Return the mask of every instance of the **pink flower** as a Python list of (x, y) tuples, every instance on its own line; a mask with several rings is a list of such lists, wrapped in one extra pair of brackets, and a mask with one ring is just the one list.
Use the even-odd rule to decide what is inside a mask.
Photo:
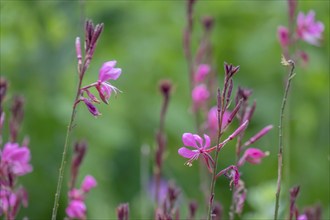
[(316, 23), (315, 18), (315, 12), (311, 10), (312, 11), (309, 11), (307, 15), (304, 15), (301, 11), (298, 15), (297, 20), (297, 31), (298, 37), (307, 42), (313, 45), (319, 45), (319, 41), (322, 37), (322, 32), (324, 31), (324, 27), (323, 23), (318, 21)]
[(238, 166), (242, 166), (245, 162), (246, 161), (252, 164), (257, 164), (261, 163), (261, 159), (269, 155), (269, 153), (268, 152), (264, 152), (259, 149), (255, 148), (248, 148), (245, 152), (243, 156), (241, 158), (238, 163)]
[(277, 30), (278, 39), (282, 47), (282, 48), (286, 48), (289, 44), (289, 32), (287, 28), (283, 26), (279, 26)]
[(68, 196), (70, 200), (79, 200), (83, 201), (84, 199), (84, 192), (81, 191), (81, 190), (74, 188), (68, 192)]
[(96, 187), (97, 183), (94, 177), (87, 175), (84, 179), (81, 185), (81, 189), (77, 189), (73, 188), (68, 192), (68, 196), (70, 201), (68, 206), (66, 209), (66, 213), (69, 218), (82, 219), (86, 219), (86, 216), (87, 208), (84, 202), (85, 200), (86, 195), (92, 188)]
[(10, 216), (10, 219), (15, 219), (15, 215), (16, 216), (18, 211), (21, 204), (24, 206), (22, 207), (27, 207), (28, 203), (27, 193), (25, 189), (22, 187), (18, 188), (16, 191), (12, 191), (8, 189), (7, 189), (2, 185), (0, 185), (0, 215), (1, 217), (2, 213), (7, 213), (7, 216)]
[(308, 218), (306, 214), (301, 214), (303, 215), (299, 215), (297, 219), (298, 220), (308, 220)]
[(32, 167), (29, 163), (31, 157), (29, 148), (25, 146), (19, 147), (19, 144), (9, 142), (4, 145), (4, 148), (2, 152), (0, 150), (1, 159), (0, 164), (0, 168), (1, 172), (5, 173), (9, 172), (15, 175), (20, 176), (24, 175), (32, 171)]
[(204, 81), (205, 78), (210, 71), (211, 69), (209, 65), (207, 64), (201, 64), (199, 65), (194, 77), (195, 82), (200, 82)]
[(185, 146), (196, 148), (192, 150), (185, 147), (181, 147), (178, 151), (179, 155), (183, 156), (181, 157), (189, 158), (189, 159), (185, 164), (189, 166), (192, 166), (193, 161), (198, 159), (200, 155), (202, 155), (208, 167), (209, 168), (210, 168), (209, 163), (210, 160), (213, 164), (213, 160), (212, 158), (209, 154), (210, 150), (210, 145), (211, 141), (209, 136), (205, 134), (204, 135), (205, 142), (198, 134), (184, 133), (182, 136), (182, 140)]
[(110, 80), (114, 80), (118, 79), (121, 74), (121, 68), (115, 68), (116, 62), (117, 61), (108, 61), (103, 64), (99, 71), (99, 76), (98, 83), (96, 87), (99, 93), (100, 97), (104, 103), (108, 104), (108, 101), (111, 95), (112, 90), (116, 93), (119, 91), (116, 87), (112, 86), (109, 82), (106, 81)]
[(210, 94), (207, 88), (204, 84), (202, 84), (195, 87), (192, 92), (192, 98), (196, 108), (197, 107), (198, 107), (208, 99)]
[(93, 188), (97, 186), (97, 183), (94, 177), (90, 175), (87, 175), (84, 179), (82, 183), (81, 189), (86, 193), (90, 191)]
[(73, 219), (73, 218), (77, 219), (82, 220), (86, 219), (86, 210), (87, 212), (86, 206), (84, 202), (80, 200), (71, 200), (67, 208), (66, 209), (66, 213), (68, 216), (69, 217)]
[(1, 206), (0, 207), (0, 214), (3, 213), (7, 213), (9, 208), (13, 207), (16, 203), (17, 199), (17, 196), (12, 192), (7, 189), (1, 185), (0, 192), (0, 202)]
[[(208, 128), (212, 134), (216, 134), (218, 130), (218, 125), (217, 108), (216, 106), (211, 108), (208, 114)], [(222, 120), (222, 124), (221, 129), (223, 131), (227, 125), (228, 124), (228, 120), (231, 114), (229, 111), (226, 111), (223, 116)]]

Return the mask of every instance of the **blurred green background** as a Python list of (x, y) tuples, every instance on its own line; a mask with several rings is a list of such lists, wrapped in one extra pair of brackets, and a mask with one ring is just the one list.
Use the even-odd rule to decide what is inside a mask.
[[(159, 114), (162, 101), (158, 88), (159, 80), (170, 79), (174, 85), (165, 126), (168, 142), (164, 166), (164, 178), (175, 182), (181, 189), (181, 218), (187, 217), (187, 203), (192, 199), (199, 201), (199, 217), (204, 212), (203, 197), (199, 187), (198, 162), (191, 167), (184, 166), (185, 159), (177, 155), (177, 149), (182, 146), (181, 135), (185, 132), (195, 132), (194, 119), (190, 111), (190, 97), (187, 68), (182, 47), (182, 32), (186, 22), (184, 1), (10, 1), (1, 0), (1, 17), (0, 74), (11, 82), (5, 109), (8, 113), (11, 97), (15, 94), (23, 94), (26, 100), (26, 113), (20, 137), (29, 136), (34, 171), (18, 181), (29, 191), (29, 207), (20, 211), (19, 217), (27, 216), (31, 219), (45, 219), (50, 218), (65, 135), (77, 82), (75, 49), (74, 44), (76, 36), (83, 36), (83, 22), (87, 17), (97, 23), (103, 22), (105, 27), (89, 69), (84, 80), (85, 85), (97, 80), (99, 69), (103, 62), (116, 59), (123, 72), (121, 77), (112, 84), (124, 91), (117, 98), (112, 97), (109, 106), (99, 105), (101, 117), (94, 119), (83, 105), (79, 106), (75, 128), (71, 140), (85, 139), (90, 144), (79, 174), (79, 184), (86, 174), (92, 174), (98, 181), (98, 187), (92, 190), (86, 199), (89, 219), (115, 219), (115, 207), (122, 202), (130, 202), (131, 217), (145, 219), (153, 216), (151, 200), (141, 184), (152, 175), (154, 149), (156, 145), (155, 136), (159, 123)], [(270, 152), (270, 156), (257, 166), (247, 164), (241, 169), (248, 191), (248, 196), (243, 219), (267, 219), (273, 216), (275, 185), (277, 174), (278, 119), (284, 81), (287, 71), (280, 63), (281, 50), (276, 35), (278, 25), (287, 25), (287, 1), (199, 1), (195, 4), (194, 49), (202, 34), (200, 19), (205, 15), (211, 15), (216, 19), (212, 39), (214, 59), (220, 86), (222, 81), (224, 61), (242, 66), (235, 80), (235, 88), (239, 85), (253, 89), (252, 99), (257, 100), (257, 109), (245, 137), (253, 135), (265, 125), (273, 124), (275, 129), (254, 145)], [(289, 198), (288, 188), (297, 184), (301, 186), (301, 193), (298, 199), (299, 208), (319, 203), (324, 209), (324, 220), (329, 217), (329, 1), (299, 1), (298, 11), (316, 10), (316, 18), (325, 24), (324, 40), (319, 48), (303, 43), (298, 46), (310, 55), (310, 62), (306, 68), (297, 67), (289, 102), (288, 127), (284, 130), (289, 141), (286, 149), (283, 196), (281, 208), (287, 209)], [(231, 199), (231, 193), (226, 178), (220, 178), (216, 187), (216, 197), (223, 205), (227, 216)], [(219, 166), (223, 168), (235, 162), (233, 142), (220, 155)], [(59, 219), (63, 218), (65, 213), (68, 173), (66, 173), (59, 211)], [(141, 158), (142, 145), (147, 153)]]

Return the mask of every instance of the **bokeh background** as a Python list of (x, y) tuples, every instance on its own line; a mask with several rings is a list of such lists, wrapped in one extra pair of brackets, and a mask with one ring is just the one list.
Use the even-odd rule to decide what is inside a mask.
[[(165, 128), (168, 141), (164, 166), (164, 179), (174, 181), (181, 189), (180, 205), (182, 218), (187, 217), (187, 203), (192, 199), (199, 201), (199, 217), (204, 211), (203, 196), (199, 186), (199, 173), (198, 162), (191, 167), (184, 166), (185, 159), (177, 155), (177, 149), (182, 146), (181, 135), (185, 132), (195, 132), (194, 119), (190, 109), (191, 102), (187, 69), (182, 47), (182, 33), (186, 23), (186, 1), (10, 1), (2, 0), (0, 6), (1, 13), (0, 72), (10, 83), (5, 109), (7, 113), (13, 95), (20, 94), (26, 98), (26, 113), (19, 140), (29, 135), (32, 155), (33, 172), (19, 179), (29, 192), (29, 207), (21, 210), (19, 217), (27, 216), (31, 219), (50, 219), (65, 135), (77, 84), (75, 47), (74, 42), (77, 35), (83, 37), (83, 22), (87, 17), (97, 23), (103, 22), (105, 27), (89, 69), (84, 80), (84, 85), (97, 80), (99, 69), (103, 62), (116, 59), (123, 72), (121, 77), (112, 83), (124, 92), (117, 97), (112, 97), (109, 106), (99, 105), (102, 116), (94, 119), (83, 105), (79, 106), (75, 128), (71, 137), (71, 142), (82, 139), (87, 140), (89, 148), (79, 174), (79, 183), (87, 173), (93, 175), (98, 180), (98, 187), (92, 190), (86, 199), (89, 219), (115, 219), (115, 207), (121, 202), (130, 202), (131, 218), (147, 219), (153, 216), (153, 202), (143, 185), (152, 177), (153, 157), (156, 144), (155, 136), (159, 123), (160, 108), (162, 101), (158, 86), (160, 80), (169, 79), (174, 83)], [(194, 50), (202, 34), (200, 19), (205, 15), (213, 16), (215, 20), (212, 42), (214, 55), (213, 62), (217, 71), (220, 86), (222, 81), (224, 61), (242, 66), (235, 80), (235, 89), (239, 85), (253, 89), (252, 99), (257, 100), (257, 109), (246, 135), (250, 136), (266, 125), (273, 124), (275, 129), (254, 145), (270, 152), (270, 156), (257, 166), (247, 165), (243, 167), (242, 172), (248, 191), (248, 196), (243, 219), (268, 219), (273, 217), (275, 185), (277, 176), (278, 121), (284, 81), (287, 71), (280, 63), (281, 50), (276, 35), (278, 25), (287, 25), (287, 1), (220, 1), (198, 1), (195, 6), (193, 45)], [(303, 42), (298, 46), (310, 55), (310, 63), (305, 67), (297, 66), (287, 113), (285, 168), (282, 207), (287, 210), (289, 198), (288, 189), (297, 184), (301, 186), (301, 193), (298, 199), (299, 208), (317, 204), (322, 204), (325, 220), (329, 217), (329, 1), (298, 1), (298, 11), (308, 12), (312, 8), (316, 13), (316, 18), (325, 24), (324, 38), (319, 48)], [(222, 203), (227, 217), (231, 196), (227, 179), (221, 177), (216, 186), (216, 199)], [(234, 162), (234, 142), (220, 154), (219, 167), (226, 167)], [(63, 219), (65, 213), (68, 172), (65, 176), (58, 219)], [(8, 131), (5, 131), (3, 140), (7, 140)]]

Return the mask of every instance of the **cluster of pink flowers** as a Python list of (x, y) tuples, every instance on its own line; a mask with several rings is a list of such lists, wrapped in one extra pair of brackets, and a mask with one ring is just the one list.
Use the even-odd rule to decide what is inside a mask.
[(22, 146), (20, 147), (18, 143), (13, 143), (9, 142), (4, 145), (4, 148), (2, 152), (0, 151), (1, 158), (0, 165), (0, 170), (1, 174), (3, 177), (8, 176), (16, 177), (17, 176), (21, 176), (26, 174), (32, 171), (32, 166), (29, 164), (31, 157), (29, 148), (26, 146)]
[[(234, 187), (233, 196), (233, 205), (232, 210), (239, 215), (242, 212), (247, 193), (243, 180), (241, 180), (239, 168), (247, 162), (253, 164), (259, 164), (269, 153), (254, 147), (247, 148), (269, 132), (273, 126), (269, 125), (265, 127), (245, 142), (243, 142), (244, 133), (253, 115), (256, 105), (255, 101), (251, 107), (248, 104), (248, 100), (253, 91), (239, 87), (235, 99), (235, 107), (230, 111), (228, 110), (231, 102), (231, 97), (233, 85), (233, 76), (239, 71), (239, 66), (235, 66), (225, 63), (225, 77), (222, 92), (218, 91), (218, 105), (211, 108), (207, 116), (206, 129), (211, 135), (204, 134), (204, 139), (197, 134), (185, 133), (182, 136), (182, 141), (184, 146), (178, 149), (178, 154), (188, 160), (185, 164), (192, 167), (193, 161), (202, 158), (211, 174), (217, 172), (214, 177), (226, 176), (230, 181), (230, 187)], [(237, 137), (236, 152), (236, 164), (230, 165), (219, 171), (214, 170), (217, 160), (217, 156), (212, 156), (213, 151), (217, 153), (229, 142)], [(236, 117), (239, 123), (237, 128), (228, 136), (215, 146), (211, 145), (211, 139), (221, 138)], [(204, 78), (195, 76), (195, 79)]]
[[(24, 101), (22, 97), (16, 96), (13, 101), (10, 120), (9, 121), (10, 133), (9, 141), (3, 145), (3, 148), (0, 148), (0, 215), (7, 219), (15, 219), (21, 206), (27, 207), (28, 203), (28, 196), (26, 191), (23, 186), (17, 186), (18, 181), (18, 177), (23, 176), (33, 171), (33, 169), (30, 163), (31, 157), (30, 149), (28, 147), (28, 141), (24, 140), (22, 146), (17, 142), (17, 137), (20, 125), (24, 115), (23, 106)], [(1, 103), (0, 108), (0, 147), (2, 144), (2, 130), (5, 120), (5, 114), (2, 108), (2, 105), (6, 91), (6, 81), (0, 77), (1, 94), (0, 99)]]
[[(292, 31), (287, 28), (283, 26), (279, 26), (277, 32), (279, 41), (283, 51), (284, 55), (289, 59), (289, 46), (295, 43), (299, 40), (301, 40), (316, 46), (320, 45), (320, 41), (322, 40), (322, 34), (324, 31), (324, 24), (319, 21), (315, 21), (315, 12), (311, 9), (306, 15), (302, 12), (299, 12), (296, 22), (296, 28), (294, 33), (289, 33)], [(298, 50), (295, 56), (300, 57), (306, 64), (308, 61), (308, 54), (301, 50)], [(291, 5), (293, 12), (296, 6), (297, 5)]]
[(194, 75), (194, 87), (192, 91), (193, 109), (195, 111), (203, 106), (205, 106), (206, 102), (210, 96), (210, 92), (209, 92), (205, 82), (206, 77), (209, 73), (211, 69), (209, 65), (205, 64), (200, 64), (197, 69)]
[(29, 148), (26, 146), (19, 147), (20, 144), (7, 142), (4, 146), (3, 152), (0, 149), (0, 155), (1, 159), (0, 164), (0, 187), (0, 216), (3, 215), (7, 216), (11, 219), (17, 215), (19, 208), (21, 204), (26, 208), (28, 204), (27, 193), (23, 187), (21, 186), (16, 189), (15, 187), (15, 183), (18, 176), (22, 176), (32, 171), (32, 167), (29, 163), (31, 157)]
[(87, 193), (93, 188), (97, 186), (97, 183), (93, 176), (89, 175), (87, 175), (84, 179), (81, 185), (80, 189), (73, 188), (73, 189), (69, 191), (68, 196), (69, 200), (69, 204), (67, 208), (66, 207), (66, 212), (67, 216), (71, 219), (74, 219), (85, 220), (87, 216), (87, 209), (85, 203), (85, 198)]
[(90, 92), (90, 88), (95, 87), (97, 90), (100, 98), (104, 103), (108, 104), (112, 92), (116, 92), (114, 93), (116, 94), (121, 91), (114, 86), (112, 85), (107, 81), (112, 80), (117, 80), (121, 74), (121, 69), (119, 68), (115, 68), (116, 62), (116, 61), (112, 60), (114, 61), (109, 61), (104, 63), (100, 69), (99, 72), (99, 77), (98, 81), (87, 86), (82, 88), (81, 91), (82, 94), (85, 92), (89, 98), (85, 98), (83, 95), (81, 97), (77, 102), (83, 101), (90, 112), (93, 116), (98, 116), (102, 114), (98, 111), (98, 110), (93, 103), (100, 103), (100, 101)]
[[(97, 81), (86, 86), (80, 89), (79, 94), (74, 105), (76, 105), (80, 102), (83, 101), (90, 112), (93, 116), (97, 117), (101, 114), (95, 106), (94, 103), (100, 103), (100, 101), (91, 93), (90, 89), (94, 87), (98, 92), (100, 98), (104, 103), (108, 104), (112, 92), (116, 93), (121, 91), (107, 81), (112, 80), (117, 80), (121, 74), (121, 68), (115, 68), (117, 61), (113, 60), (112, 61), (108, 61), (103, 64), (99, 71), (99, 76)], [(101, 34), (103, 30), (103, 24), (98, 24), (94, 27), (93, 21), (87, 20), (85, 27), (85, 56), (83, 60), (82, 55), (80, 38), (78, 36), (75, 42), (76, 54), (78, 62), (78, 69), (80, 80), (81, 82), (85, 73), (89, 66), (91, 60), (93, 56), (96, 46), (97, 41)], [(86, 94), (87, 98), (83, 96)]]
[[(105, 62), (102, 66), (99, 71), (99, 74), (98, 81), (91, 84), (82, 88), (81, 87), (80, 98), (76, 101), (75, 105), (82, 101), (83, 101), (88, 109), (92, 115), (96, 117), (100, 115), (102, 115), (101, 114), (93, 103), (97, 103), (99, 104), (100, 102), (90, 91), (91, 88), (96, 88), (98, 92), (100, 98), (104, 103), (108, 104), (109, 102), (110, 97), (113, 91), (116, 94), (121, 91), (114, 86), (109, 82), (107, 81), (112, 80), (117, 80), (121, 74), (121, 68), (117, 68), (115, 67), (117, 62), (114, 60), (106, 62)], [(84, 93), (87, 94), (88, 98), (84, 97)]]

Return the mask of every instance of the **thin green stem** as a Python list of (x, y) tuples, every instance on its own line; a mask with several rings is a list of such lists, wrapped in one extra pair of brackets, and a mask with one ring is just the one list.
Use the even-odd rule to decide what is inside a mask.
[(284, 113), (287, 100), (291, 84), (291, 82), (294, 76), (294, 72), (295, 65), (293, 61), (290, 59), (287, 63), (292, 66), (287, 80), (284, 94), (280, 111), (279, 132), (279, 143), (278, 164), (278, 174), (277, 185), (276, 198), (275, 207), (274, 220), (277, 220), (278, 218), (279, 203), (281, 188), (282, 171), (283, 165), (283, 148), (284, 150), (283, 141), (283, 125)]
[(62, 158), (60, 167), (59, 172), (57, 187), (55, 195), (53, 210), (52, 215), (52, 220), (56, 220), (57, 211), (58, 209), (60, 196), (64, 173), (66, 162), (66, 157), (68, 149), (69, 137), (72, 130), (76, 112), (77, 100), (78, 100), (80, 96), (82, 83), (82, 79), (84, 74), (80, 74), (78, 86), (77, 91), (72, 110), (70, 121), (68, 125), (66, 135), (63, 152), (62, 154)]
[[(218, 92), (218, 103), (220, 100), (221, 104), (219, 102), (218, 105), (218, 131), (217, 146), (214, 159), (213, 173), (211, 182), (210, 193), (209, 203), (207, 219), (210, 220), (212, 220), (212, 210), (214, 198), (215, 195), (214, 190), (216, 182), (217, 176), (217, 164), (219, 153), (221, 148), (219, 147), (220, 143), (222, 124), (224, 110), (222, 110), (222, 106), (224, 106), (224, 90), (221, 97), (219, 101), (220, 91), (219, 89)], [(219, 107), (220, 105), (221, 107), (221, 108)]]

